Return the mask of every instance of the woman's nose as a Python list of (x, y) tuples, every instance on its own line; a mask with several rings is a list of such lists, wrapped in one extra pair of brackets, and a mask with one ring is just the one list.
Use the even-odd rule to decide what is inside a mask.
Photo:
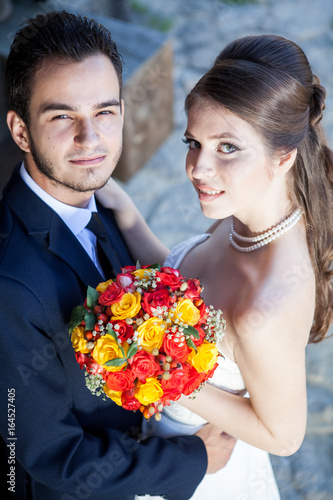
[(193, 157), (189, 158), (190, 155), (188, 155), (189, 164), (191, 165), (191, 173), (194, 178), (199, 179), (206, 178), (210, 178), (214, 176), (216, 172), (215, 163), (213, 156), (208, 152), (201, 150)]

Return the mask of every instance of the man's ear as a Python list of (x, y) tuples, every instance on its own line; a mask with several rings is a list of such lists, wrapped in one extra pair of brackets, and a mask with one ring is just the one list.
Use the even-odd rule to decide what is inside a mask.
[(26, 124), (18, 115), (15, 111), (11, 110), (7, 114), (7, 124), (10, 130), (12, 136), (14, 140), (21, 150), (25, 152), (30, 152), (30, 147), (29, 136)]
[(278, 175), (287, 173), (292, 167), (296, 159), (298, 149), (295, 149), (287, 153), (282, 153), (278, 154), (277, 159), (277, 161), (275, 167), (275, 175)]

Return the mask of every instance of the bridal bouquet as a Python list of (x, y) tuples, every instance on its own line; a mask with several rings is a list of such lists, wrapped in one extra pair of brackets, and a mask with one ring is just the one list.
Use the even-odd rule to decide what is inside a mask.
[(83, 306), (78, 306), (73, 310), (70, 327), (71, 340), (76, 356), (76, 360), (85, 371), (87, 387), (96, 395), (106, 395), (123, 408), (135, 411), (139, 409), (148, 420), (153, 414), (158, 419), (164, 406), (180, 398), (181, 394), (190, 395), (212, 376), (217, 366), (218, 350), (216, 344), (224, 335), (225, 323), (221, 311), (206, 306), (201, 296), (202, 288), (198, 279), (184, 279), (176, 269), (157, 265), (143, 268), (132, 266), (125, 267), (115, 280), (109, 280), (98, 285), (96, 289), (88, 287), (86, 300)]

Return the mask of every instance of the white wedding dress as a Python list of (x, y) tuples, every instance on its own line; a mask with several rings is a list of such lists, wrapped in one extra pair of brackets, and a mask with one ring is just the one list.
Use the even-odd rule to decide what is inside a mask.
[[(205, 476), (190, 500), (279, 500), (280, 497), (268, 454), (264, 451), (238, 440), (235, 446), (230, 459), (225, 467), (216, 473)], [(158, 435), (167, 438), (177, 435), (194, 434), (207, 422), (189, 410), (176, 403), (172, 403), (171, 407), (165, 407), (160, 421), (156, 422), (153, 418), (143, 424), (143, 436)], [(246, 390), (242, 376), (236, 363), (224, 356), (219, 358), (219, 365), (209, 383), (226, 391), (246, 396)], [(205, 234), (196, 236), (178, 245), (170, 252), (164, 265), (169, 267), (178, 268), (189, 250), (209, 237), (209, 235)], [(137, 500), (162, 500), (162, 497), (145, 495), (136, 497)]]

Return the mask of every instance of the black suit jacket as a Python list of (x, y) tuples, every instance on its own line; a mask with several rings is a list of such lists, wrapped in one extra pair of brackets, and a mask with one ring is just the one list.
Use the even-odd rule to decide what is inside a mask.
[[(202, 441), (195, 436), (174, 438), (169, 440), (153, 437), (139, 444), (136, 439), (140, 430), (141, 414), (124, 410), (111, 401), (92, 395), (85, 385), (84, 373), (76, 362), (68, 331), (69, 318), (73, 308), (83, 302), (88, 284), (95, 286), (103, 279), (86, 252), (58, 215), (27, 187), (21, 178), (17, 167), (4, 192), (0, 207), (0, 328), (1, 336), (0, 359), (1, 375), (0, 380), (1, 402), (0, 431), (4, 445), (5, 473), (14, 472), (16, 494), (9, 498), (47, 500), (94, 499), (132, 499), (134, 494), (164, 494), (170, 499), (185, 500), (189, 498), (204, 475), (207, 464), (206, 450)], [(132, 262), (111, 212), (99, 206), (99, 212), (123, 267)], [(5, 490), (11, 487), (10, 476), (6, 476)], [(13, 403), (15, 407), (15, 420), (8, 421), (8, 411), (13, 418)], [(7, 398), (15, 393), (15, 399)]]

